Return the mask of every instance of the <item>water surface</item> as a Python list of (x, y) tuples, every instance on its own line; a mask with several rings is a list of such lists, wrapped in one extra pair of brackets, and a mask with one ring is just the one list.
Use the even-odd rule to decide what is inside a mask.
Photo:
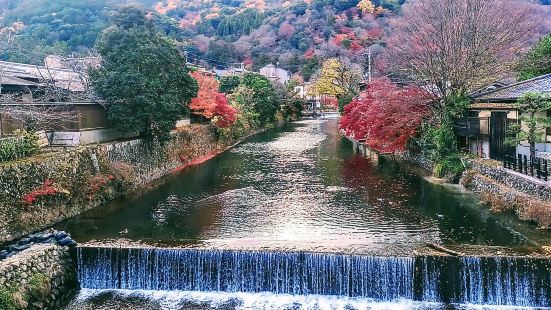
[(219, 248), (249, 248), (356, 252), (371, 251), (407, 253), (417, 246), (432, 243), (454, 246), (501, 246), (507, 248), (518, 248), (541, 244), (549, 240), (548, 232), (535, 232), (529, 224), (522, 223), (504, 215), (495, 215), (480, 206), (473, 196), (457, 186), (445, 186), (432, 183), (405, 165), (382, 159), (375, 161), (354, 153), (350, 142), (338, 134), (336, 120), (326, 121), (305, 121), (292, 124), (260, 134), (207, 162), (166, 178), (164, 184), (157, 188), (116, 201), (104, 207), (86, 213), (61, 224), (58, 228), (68, 230), (79, 243), (99, 240), (103, 243), (109, 240), (168, 246), (199, 246)]

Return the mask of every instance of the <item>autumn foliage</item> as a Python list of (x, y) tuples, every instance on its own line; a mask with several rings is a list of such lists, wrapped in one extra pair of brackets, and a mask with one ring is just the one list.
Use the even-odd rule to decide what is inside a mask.
[(414, 86), (400, 87), (392, 83), (387, 79), (383, 78), (374, 80), (370, 85), (368, 91), (357, 98), (344, 108), (344, 114), (340, 121), (339, 126), (348, 135), (359, 140), (365, 139), (367, 145), (374, 150), (385, 153), (392, 153), (405, 150), (407, 141), (417, 134), (423, 120), (431, 115), (429, 104), (431, 100), (430, 95), (421, 88)]
[(190, 106), (189, 106), (192, 113), (210, 120), (219, 127), (223, 128), (231, 126), (235, 121), (237, 117), (237, 110), (229, 104), (225, 94), (219, 92), (219, 82), (212, 76), (203, 74), (199, 72), (194, 72), (190, 74), (197, 80), (199, 88), (197, 97), (192, 99)]
[(49, 196), (53, 196), (63, 191), (57, 188), (52, 180), (48, 179), (46, 179), (41, 186), (35, 189), (31, 192), (25, 195), (22, 199), (23, 203), (27, 205), (31, 205), (35, 202), (41, 197)]

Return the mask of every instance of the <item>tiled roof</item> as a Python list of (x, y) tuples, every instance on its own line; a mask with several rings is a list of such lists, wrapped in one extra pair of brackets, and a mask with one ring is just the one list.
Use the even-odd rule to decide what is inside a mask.
[(516, 109), (515, 104), (513, 103), (499, 103), (481, 102), (478, 102), (471, 104), (467, 107), (470, 109), (505, 109), (507, 110), (512, 109)]
[(39, 85), (35, 83), (27, 80), (11, 76), (3, 75), (5, 76), (0, 76), (0, 84), (8, 85), (27, 86), (35, 86)]
[(68, 90), (77, 92), (84, 91), (85, 87), (82, 82), (82, 77), (76, 72), (71, 70), (48, 68), (44, 66), (31, 65), (4, 61), (0, 61), (0, 69), (4, 75), (22, 79), (35, 79), (40, 80), (45, 79), (49, 79), (53, 80), (56, 86)]
[(500, 100), (511, 101), (511, 100), (515, 101), (523, 95), (528, 92), (538, 92), (551, 94), (551, 74), (547, 74), (532, 79), (520, 82), (491, 91), (474, 98), (477, 101), (493, 101)]

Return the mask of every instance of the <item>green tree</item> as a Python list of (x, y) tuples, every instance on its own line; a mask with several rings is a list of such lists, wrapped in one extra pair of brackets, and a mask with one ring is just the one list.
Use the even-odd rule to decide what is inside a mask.
[(510, 137), (506, 139), (506, 144), (514, 147), (520, 143), (526, 141), (530, 147), (530, 154), (531, 158), (535, 158), (536, 148), (536, 143), (539, 143), (543, 141), (544, 132), (546, 128), (551, 127), (551, 118), (547, 117), (546, 113), (551, 109), (551, 98), (547, 95), (540, 93), (530, 92), (523, 95), (516, 104), (516, 108), (520, 111), (524, 112), (520, 119), (525, 125), (519, 124), (509, 125), (509, 131)]
[(224, 77), (220, 78), (219, 83), (219, 91), (226, 94), (230, 94), (231, 93), (239, 86), (240, 82), (240, 78), (236, 76), (227, 76), (229, 77)]
[(251, 93), (250, 103), (259, 116), (259, 120), (262, 125), (264, 125), (275, 121), (275, 117), (279, 107), (279, 103), (273, 86), (267, 78), (259, 74), (255, 74), (249, 73), (244, 76), (242, 80), (242, 85), (249, 89)]
[(538, 42), (527, 54), (521, 63), (519, 69), (519, 79), (524, 80), (530, 79), (538, 76), (546, 74), (551, 73), (551, 33), (550, 33)]
[(350, 103), (352, 102), (352, 100), (359, 94), (356, 92), (348, 92), (338, 98), (339, 110), (340, 114), (344, 112), (344, 107)]
[(124, 7), (114, 19), (114, 25), (104, 31), (97, 44), (97, 48), (103, 59), (103, 65), (98, 69), (91, 71), (92, 84), (97, 93), (108, 102), (108, 117), (114, 126), (120, 130), (126, 132), (139, 131), (141, 136), (165, 139), (177, 120), (186, 115), (188, 102), (197, 94), (197, 83), (188, 73), (183, 57), (179, 53), (171, 39), (155, 30), (150, 20), (145, 17), (145, 12), (135, 7)]

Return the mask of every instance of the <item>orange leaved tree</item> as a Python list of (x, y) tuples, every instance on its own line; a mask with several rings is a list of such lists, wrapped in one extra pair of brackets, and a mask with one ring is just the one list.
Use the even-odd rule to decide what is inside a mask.
[(219, 92), (219, 84), (214, 76), (206, 75), (196, 71), (190, 74), (197, 80), (199, 88), (197, 97), (192, 99), (189, 107), (192, 114), (196, 116), (199, 120), (205, 121), (210, 120), (219, 127), (230, 127), (237, 118), (237, 110), (229, 104), (225, 95)]

